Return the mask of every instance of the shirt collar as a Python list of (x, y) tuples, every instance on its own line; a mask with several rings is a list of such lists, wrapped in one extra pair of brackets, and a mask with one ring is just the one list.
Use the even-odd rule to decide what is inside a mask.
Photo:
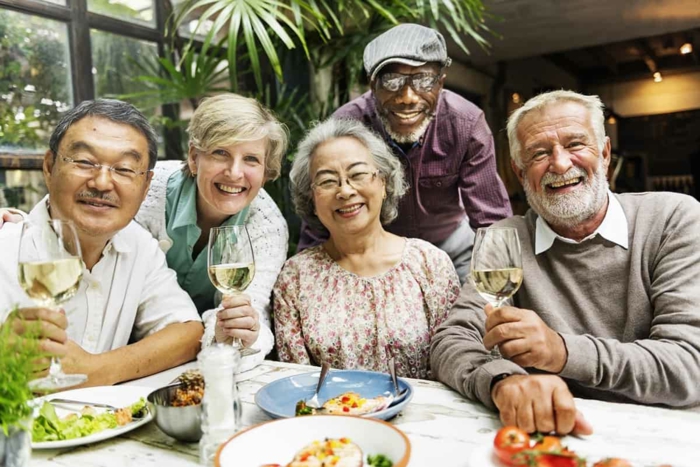
[(574, 240), (563, 237), (554, 232), (548, 224), (539, 216), (537, 216), (535, 234), (535, 254), (537, 255), (546, 251), (551, 247), (556, 239), (560, 240), (567, 243), (582, 243), (594, 237), (598, 234), (607, 240), (616, 244), (628, 250), (628, 229), (627, 220), (621, 205), (615, 196), (608, 189), (608, 198), (609, 202), (607, 211), (602, 223), (593, 233), (579, 242)]
[(189, 226), (197, 226), (196, 204), (197, 194), (195, 179), (182, 171), (180, 171), (173, 176), (180, 179), (174, 183), (180, 186), (180, 192), (177, 201), (177, 203), (172, 222), (172, 229)]
[[(131, 248), (127, 237), (123, 230), (123, 229), (118, 232), (109, 240), (104, 249), (103, 253), (109, 252), (113, 247), (117, 253), (129, 252)], [(31, 211), (29, 215), (29, 220), (36, 222), (42, 222), (51, 220), (48, 207), (49, 197), (47, 194)]]

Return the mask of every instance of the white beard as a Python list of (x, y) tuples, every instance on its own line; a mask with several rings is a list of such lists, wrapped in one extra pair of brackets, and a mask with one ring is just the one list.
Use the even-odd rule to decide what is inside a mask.
[(427, 115), (426, 117), (417, 129), (407, 134), (400, 134), (393, 131), (388, 120), (384, 115), (380, 113), (379, 117), (387, 133), (391, 138), (394, 141), (399, 144), (408, 144), (417, 142), (422, 137), (433, 118), (433, 115)]
[[(547, 172), (540, 181), (540, 191), (535, 193), (526, 175), (523, 185), (527, 200), (533, 210), (545, 220), (549, 225), (567, 228), (572, 228), (591, 218), (602, 209), (607, 199), (608, 183), (602, 156), (597, 168), (590, 180), (586, 171), (578, 167), (573, 167), (563, 175), (557, 175)], [(563, 194), (548, 194), (545, 186), (554, 182), (569, 180), (576, 177), (583, 177), (583, 188), (572, 192)]]

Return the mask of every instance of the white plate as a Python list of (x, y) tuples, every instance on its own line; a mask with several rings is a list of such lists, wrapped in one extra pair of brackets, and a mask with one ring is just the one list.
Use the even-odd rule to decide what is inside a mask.
[(405, 434), (391, 424), (380, 420), (362, 417), (338, 415), (317, 415), (280, 419), (259, 424), (237, 433), (220, 447), (216, 454), (215, 467), (259, 467), (268, 463), (287, 465), (298, 451), (308, 444), (316, 440), (346, 437), (358, 445), (363, 452), (363, 458), (367, 459), (367, 455), (385, 454), (393, 463), (394, 467), (406, 467), (410, 457), (411, 445)]
[[(130, 405), (138, 401), (140, 397), (146, 398), (153, 389), (148, 387), (130, 386), (100, 386), (66, 391), (48, 395), (42, 399), (49, 401), (54, 398), (60, 398), (88, 402), (108, 404), (118, 408)], [(52, 449), (72, 447), (96, 442), (115, 437), (135, 429), (149, 422), (152, 418), (152, 414), (148, 413), (143, 419), (112, 429), (107, 429), (84, 437), (67, 440), (38, 442), (32, 442), (32, 449)], [(74, 412), (60, 407), (56, 407), (57, 416), (61, 417)], [(96, 407), (96, 411), (100, 412), (104, 410)], [(78, 410), (82, 407), (75, 405)]]

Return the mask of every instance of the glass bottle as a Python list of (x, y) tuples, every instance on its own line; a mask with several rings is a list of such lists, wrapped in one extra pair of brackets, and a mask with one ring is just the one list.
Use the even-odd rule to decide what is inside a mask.
[(205, 383), (205, 389), (202, 401), (202, 435), (199, 445), (199, 456), (201, 465), (212, 466), (219, 446), (233, 435), (240, 428), (241, 412), (241, 405), (237, 392), (235, 374), (241, 359), (239, 350), (229, 345), (216, 344), (202, 350), (197, 357), (199, 368)]

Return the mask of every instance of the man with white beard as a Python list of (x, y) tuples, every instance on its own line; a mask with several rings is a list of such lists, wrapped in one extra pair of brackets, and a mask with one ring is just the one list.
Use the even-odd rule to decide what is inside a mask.
[[(606, 174), (610, 159), (610, 143), (604, 132), (603, 104), (597, 97), (557, 90), (531, 99), (509, 117), (508, 130), (513, 169), (523, 185), (531, 208), (524, 216), (515, 216), (497, 223), (493, 227), (516, 227), (521, 243), (524, 279), (510, 306), (496, 308), (486, 304), (471, 284), (466, 284), (447, 321), (436, 331), (431, 348), (432, 374), (466, 396), (498, 410), (504, 425), (516, 425), (527, 431), (589, 434), (593, 429), (575, 407), (573, 396), (623, 402), (683, 407), (700, 404), (700, 233), (700, 204), (691, 197), (673, 193), (645, 193), (615, 194), (609, 191)], [(488, 351), (497, 345), (503, 358), (493, 358)]]
[[(333, 117), (360, 120), (384, 139), (403, 167), (410, 190), (400, 199), (397, 219), (384, 228), (397, 235), (423, 239), (443, 249), (450, 257), (463, 284), (468, 274), (475, 229), (487, 226), (512, 214), (506, 190), (497, 173), (493, 137), (482, 112), (478, 107), (455, 93), (442, 89), (450, 63), (444, 38), (439, 31), (416, 24), (401, 24), (380, 35), (366, 46), (363, 58), (365, 69), (370, 80), (370, 91), (344, 105), (334, 113)], [(299, 250), (318, 244), (329, 237), (327, 232), (314, 232), (304, 225), (299, 239)]]

